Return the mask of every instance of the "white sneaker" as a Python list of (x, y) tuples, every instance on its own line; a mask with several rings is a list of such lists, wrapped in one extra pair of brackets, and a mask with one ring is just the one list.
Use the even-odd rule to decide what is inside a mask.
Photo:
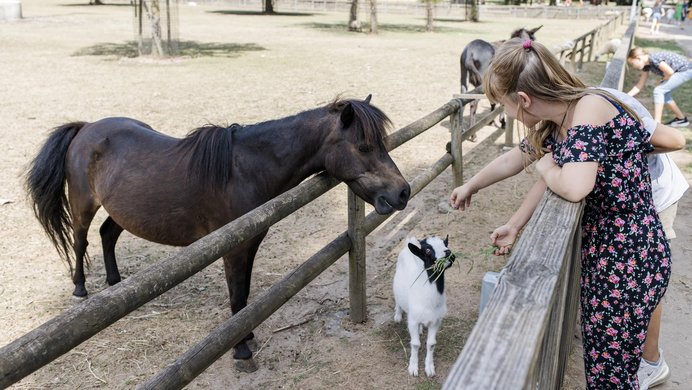
[(642, 358), (638, 372), (639, 390), (645, 390), (661, 384), (669, 378), (670, 374), (670, 370), (663, 357), (662, 350), (659, 349), (660, 356), (656, 365), (649, 364), (647, 361)]

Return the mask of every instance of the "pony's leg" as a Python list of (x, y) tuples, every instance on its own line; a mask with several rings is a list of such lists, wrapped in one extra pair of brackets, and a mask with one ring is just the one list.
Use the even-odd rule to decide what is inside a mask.
[(412, 321), (409, 314), (408, 325), (408, 330), (411, 338), (410, 345), (411, 347), (409, 364), (408, 369), (409, 374), (413, 376), (418, 376), (418, 354), (420, 346), (420, 328), (419, 323)]
[(85, 287), (84, 261), (88, 244), (87, 236), (88, 230), (96, 211), (91, 208), (74, 208), (74, 203), (72, 203), (73, 210), (81, 210), (81, 212), (73, 213), (73, 236), (74, 240), (73, 247), (75, 255), (75, 268), (73, 277), (73, 281), (75, 288), (73, 292), (73, 296), (79, 298), (86, 298), (88, 293)]
[(111, 286), (116, 284), (121, 281), (121, 277), (117, 265), (115, 254), (115, 246), (118, 239), (123, 230), (123, 228), (119, 225), (109, 216), (100, 227), (100, 232), (104, 257), (104, 261), (106, 273), (106, 282)]
[(428, 327), (427, 336), (426, 346), (427, 350), (426, 352), (425, 367), (426, 375), (430, 377), (435, 375), (434, 358), (434, 351), (436, 344), (436, 334), (439, 329), (441, 325), (441, 319), (434, 322)]
[[(224, 268), (229, 292), (232, 314), (236, 314), (246, 306), (250, 290), (251, 276), (254, 259), (260, 244), (267, 232), (265, 232), (252, 239), (247, 241), (224, 257)], [(254, 339), (254, 333), (250, 332), (245, 338), (234, 347), (234, 359), (248, 360), (252, 358), (252, 353), (247, 344), (247, 340)], [(247, 370), (238, 366), (239, 369)]]
[[(469, 103), (469, 128), (473, 126), (476, 122), (475, 117), (477, 110), (479, 102), (480, 101), (476, 99)], [(469, 136), (469, 141), (474, 142), (475, 142), (477, 137), (475, 132), (470, 138)]]

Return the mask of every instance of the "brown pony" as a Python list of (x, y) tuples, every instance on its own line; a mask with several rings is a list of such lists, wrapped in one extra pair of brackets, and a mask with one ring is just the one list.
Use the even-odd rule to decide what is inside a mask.
[[(311, 175), (323, 171), (344, 182), (382, 215), (405, 208), (410, 194), (410, 187), (390, 157), (384, 143), (387, 127), (392, 124), (383, 112), (370, 104), (369, 96), (364, 100), (337, 100), (325, 106), (280, 119), (244, 126), (234, 124), (229, 127), (208, 126), (196, 129), (184, 138), (177, 139), (155, 131), (145, 123), (130, 118), (107, 118), (92, 123), (80, 122), (67, 123), (54, 129), (31, 164), (27, 176), (26, 185), (35, 214), (60, 254), (69, 264), (75, 286), (73, 296), (86, 297), (84, 266), (88, 229), (98, 209), (103, 206), (109, 215), (100, 228), (107, 282), (112, 286), (121, 280), (115, 257), (115, 244), (124, 229), (146, 240), (174, 246), (186, 246), (300, 183)], [(249, 293), (253, 260), (266, 231), (235, 248), (223, 256), (233, 315), (246, 306)], [(235, 346), (234, 358), (250, 359), (252, 355), (245, 341), (253, 337), (252, 333)]]

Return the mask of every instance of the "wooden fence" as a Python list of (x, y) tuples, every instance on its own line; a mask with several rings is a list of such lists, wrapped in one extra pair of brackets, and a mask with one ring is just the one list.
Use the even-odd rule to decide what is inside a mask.
[(626, 12), (622, 11), (616, 13), (604, 24), (578, 37), (571, 41), (572, 47), (561, 49), (555, 53), (563, 65), (568, 59), (572, 72), (577, 72), (582, 70), (583, 63), (592, 61), (594, 59), (595, 51), (605, 44), (607, 40), (613, 36), (618, 26), (624, 24)]
[[(462, 351), (445, 381), (443, 389), (559, 389), (563, 380), (573, 339), (579, 293), (580, 253), (580, 220), (584, 203), (569, 203), (548, 190), (515, 245), (507, 266), (501, 271), (498, 283), (472, 331)], [(634, 38), (637, 22), (636, 17), (629, 25), (623, 41), (606, 71), (601, 86), (622, 90), (626, 63), (625, 58)]]

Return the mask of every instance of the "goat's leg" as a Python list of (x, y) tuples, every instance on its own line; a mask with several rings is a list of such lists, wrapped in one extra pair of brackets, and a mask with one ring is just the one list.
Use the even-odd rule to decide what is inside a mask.
[(418, 376), (418, 354), (420, 346), (420, 324), (411, 320), (409, 314), (408, 327), (411, 340), (410, 343), (411, 349), (410, 353), (410, 357), (408, 369), (409, 374), (413, 376)]
[(430, 377), (435, 375), (434, 358), (434, 351), (436, 344), (436, 334), (439, 329), (441, 325), (441, 318), (431, 324), (428, 329), (427, 334), (426, 349), (427, 347), (425, 362), (425, 369), (426, 375)]
[(403, 311), (401, 307), (396, 302), (395, 304), (395, 310), (394, 317), (394, 321), (398, 323), (401, 322), (402, 318)]

